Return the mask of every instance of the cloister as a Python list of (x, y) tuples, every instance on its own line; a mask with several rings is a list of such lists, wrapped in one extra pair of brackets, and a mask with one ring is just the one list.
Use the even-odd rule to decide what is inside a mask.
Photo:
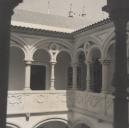
[[(74, 30), (65, 26), (65, 22), (60, 26), (59, 22), (60, 18), (56, 19), (56, 26), (42, 24), (42, 21), (35, 24), (31, 22), (16, 22), (18, 21), (10, 22), (13, 13), (13, 9), (23, 0), (8, 0), (0, 2), (0, 22), (1, 20), (0, 31), (0, 52), (1, 58), (0, 65), (1, 69), (0, 76), (0, 83), (1, 87), (0, 94), (1, 107), (0, 112), (1, 115), (0, 120), (0, 127), (5, 128), (5, 121), (7, 128), (83, 128), (117, 128), (128, 127), (128, 97), (127, 93), (128, 85), (127, 71), (129, 74), (129, 66), (128, 62), (129, 52), (129, 42), (128, 35), (129, 37), (128, 13), (129, 7), (128, 9), (129, 2), (119, 0), (116, 6), (116, 1), (107, 0), (107, 6), (102, 9), (108, 12), (113, 21), (109, 18), (93, 24), (91, 24), (77, 30)], [(8, 71), (8, 64), (9, 62), (9, 78), (7, 81)], [(6, 113), (6, 98), (7, 100), (7, 116)], [(74, 24), (74, 22), (69, 20), (70, 23)], [(10, 24), (11, 22), (11, 34), (10, 33)], [(113, 79), (115, 79), (114, 84), (112, 83)], [(126, 51), (126, 44), (127, 46), (127, 54)], [(29, 16), (25, 17), (29, 19)], [(8, 50), (10, 45), (10, 51)], [(8, 62), (8, 56), (10, 58)]]
[[(115, 52), (114, 43), (114, 28), (112, 22), (108, 19), (100, 22), (93, 25), (92, 29), (85, 28), (72, 33), (68, 33), (58, 32), (47, 31), (47, 34), (44, 34), (44, 30), (33, 29), (25, 28), (17, 26), (12, 26), (11, 39), (10, 54), (9, 77), (8, 107), (8, 115), (7, 122), (11, 122), (11, 124), (7, 126), (13, 128), (22, 128), (25, 124), (27, 128), (40, 128), (44, 127), (48, 128), (52, 126), (57, 128), (58, 126), (64, 128), (68, 127), (81, 128), (99, 128), (104, 126), (108, 128), (112, 128), (113, 114), (113, 98), (112, 94), (113, 90), (112, 81), (114, 70), (114, 50)], [(46, 123), (43, 123), (44, 120), (48, 120), (52, 118), (58, 120)], [(61, 121), (60, 123), (60, 119), (67, 121), (64, 123)], [(10, 125), (14, 123), (14, 126)]]
[[(31, 45), (26, 42), (21, 38), (12, 34), (11, 40), (10, 59), (9, 91), (20, 90), (62, 90), (71, 89), (71, 88), (85, 91), (85, 90), (98, 93), (102, 92), (107, 93), (111, 93), (112, 91), (111, 82), (113, 73), (114, 57), (114, 47), (112, 37), (107, 37), (110, 39), (104, 39), (107, 41), (103, 42), (95, 37), (86, 37), (89, 39), (80, 39), (80, 41), (76, 42), (72, 45), (71, 42), (62, 39), (58, 39), (49, 37), (46, 39), (40, 39), (40, 41), (35, 42)], [(36, 74), (36, 70), (37, 72), (39, 74)]]

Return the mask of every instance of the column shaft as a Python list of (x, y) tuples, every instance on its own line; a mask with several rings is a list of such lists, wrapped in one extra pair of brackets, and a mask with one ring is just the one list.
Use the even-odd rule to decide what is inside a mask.
[(109, 83), (108, 80), (109, 82), (108, 77), (109, 73), (108, 75), (109, 65), (111, 61), (109, 60), (100, 60), (100, 61), (102, 65), (102, 88), (101, 92), (104, 93), (108, 93), (108, 88), (109, 84), (108, 86)]
[(85, 85), (87, 85), (87, 89), (85, 90), (90, 91), (91, 91), (91, 86), (90, 88), (91, 84), (91, 63), (90, 62), (86, 62), (87, 66), (87, 71), (86, 80), (87, 84)]
[(30, 90), (30, 85), (31, 71), (31, 66), (32, 62), (30, 61), (26, 61), (25, 72), (25, 90)]
[(51, 72), (50, 85), (50, 90), (55, 90), (55, 64), (57, 63), (53, 62), (55, 63), (51, 62)]
[(76, 90), (77, 88), (77, 64), (74, 64), (72, 65), (73, 69), (73, 87), (72, 88)]

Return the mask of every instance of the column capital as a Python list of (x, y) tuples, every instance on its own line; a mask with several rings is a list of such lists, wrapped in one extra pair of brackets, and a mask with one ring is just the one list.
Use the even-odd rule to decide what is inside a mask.
[(87, 60), (86, 59), (85, 64), (92, 64), (94, 62), (91, 60)]
[(77, 62), (73, 63), (75, 62), (71, 63), (72, 68), (73, 67), (77, 67), (79, 64)]
[(55, 65), (57, 62), (58, 61), (50, 61), (51, 64)]
[(103, 65), (109, 65), (110, 64), (112, 60), (108, 59), (99, 59), (100, 63)]
[(25, 64), (27, 65), (31, 65), (33, 61), (34, 60), (24, 60)]

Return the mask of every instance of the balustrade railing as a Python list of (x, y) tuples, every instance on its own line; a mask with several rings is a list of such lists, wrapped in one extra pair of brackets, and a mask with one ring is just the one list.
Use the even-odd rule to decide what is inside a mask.
[(9, 91), (8, 94), (8, 102), (7, 113), (10, 114), (16, 114), (29, 113), (33, 113), (50, 112), (63, 111), (67, 111), (66, 95), (66, 91), (58, 90), (60, 91), (53, 91), (47, 90), (49, 91)]

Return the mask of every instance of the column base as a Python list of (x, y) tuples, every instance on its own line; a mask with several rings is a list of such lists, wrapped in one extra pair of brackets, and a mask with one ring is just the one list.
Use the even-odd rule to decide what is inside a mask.
[(113, 92), (108, 90), (109, 91), (106, 90), (102, 90), (101, 93), (106, 94), (111, 94)]
[(57, 90), (53, 87), (50, 87), (50, 90)]
[(25, 91), (31, 91), (31, 88), (24, 88)]

